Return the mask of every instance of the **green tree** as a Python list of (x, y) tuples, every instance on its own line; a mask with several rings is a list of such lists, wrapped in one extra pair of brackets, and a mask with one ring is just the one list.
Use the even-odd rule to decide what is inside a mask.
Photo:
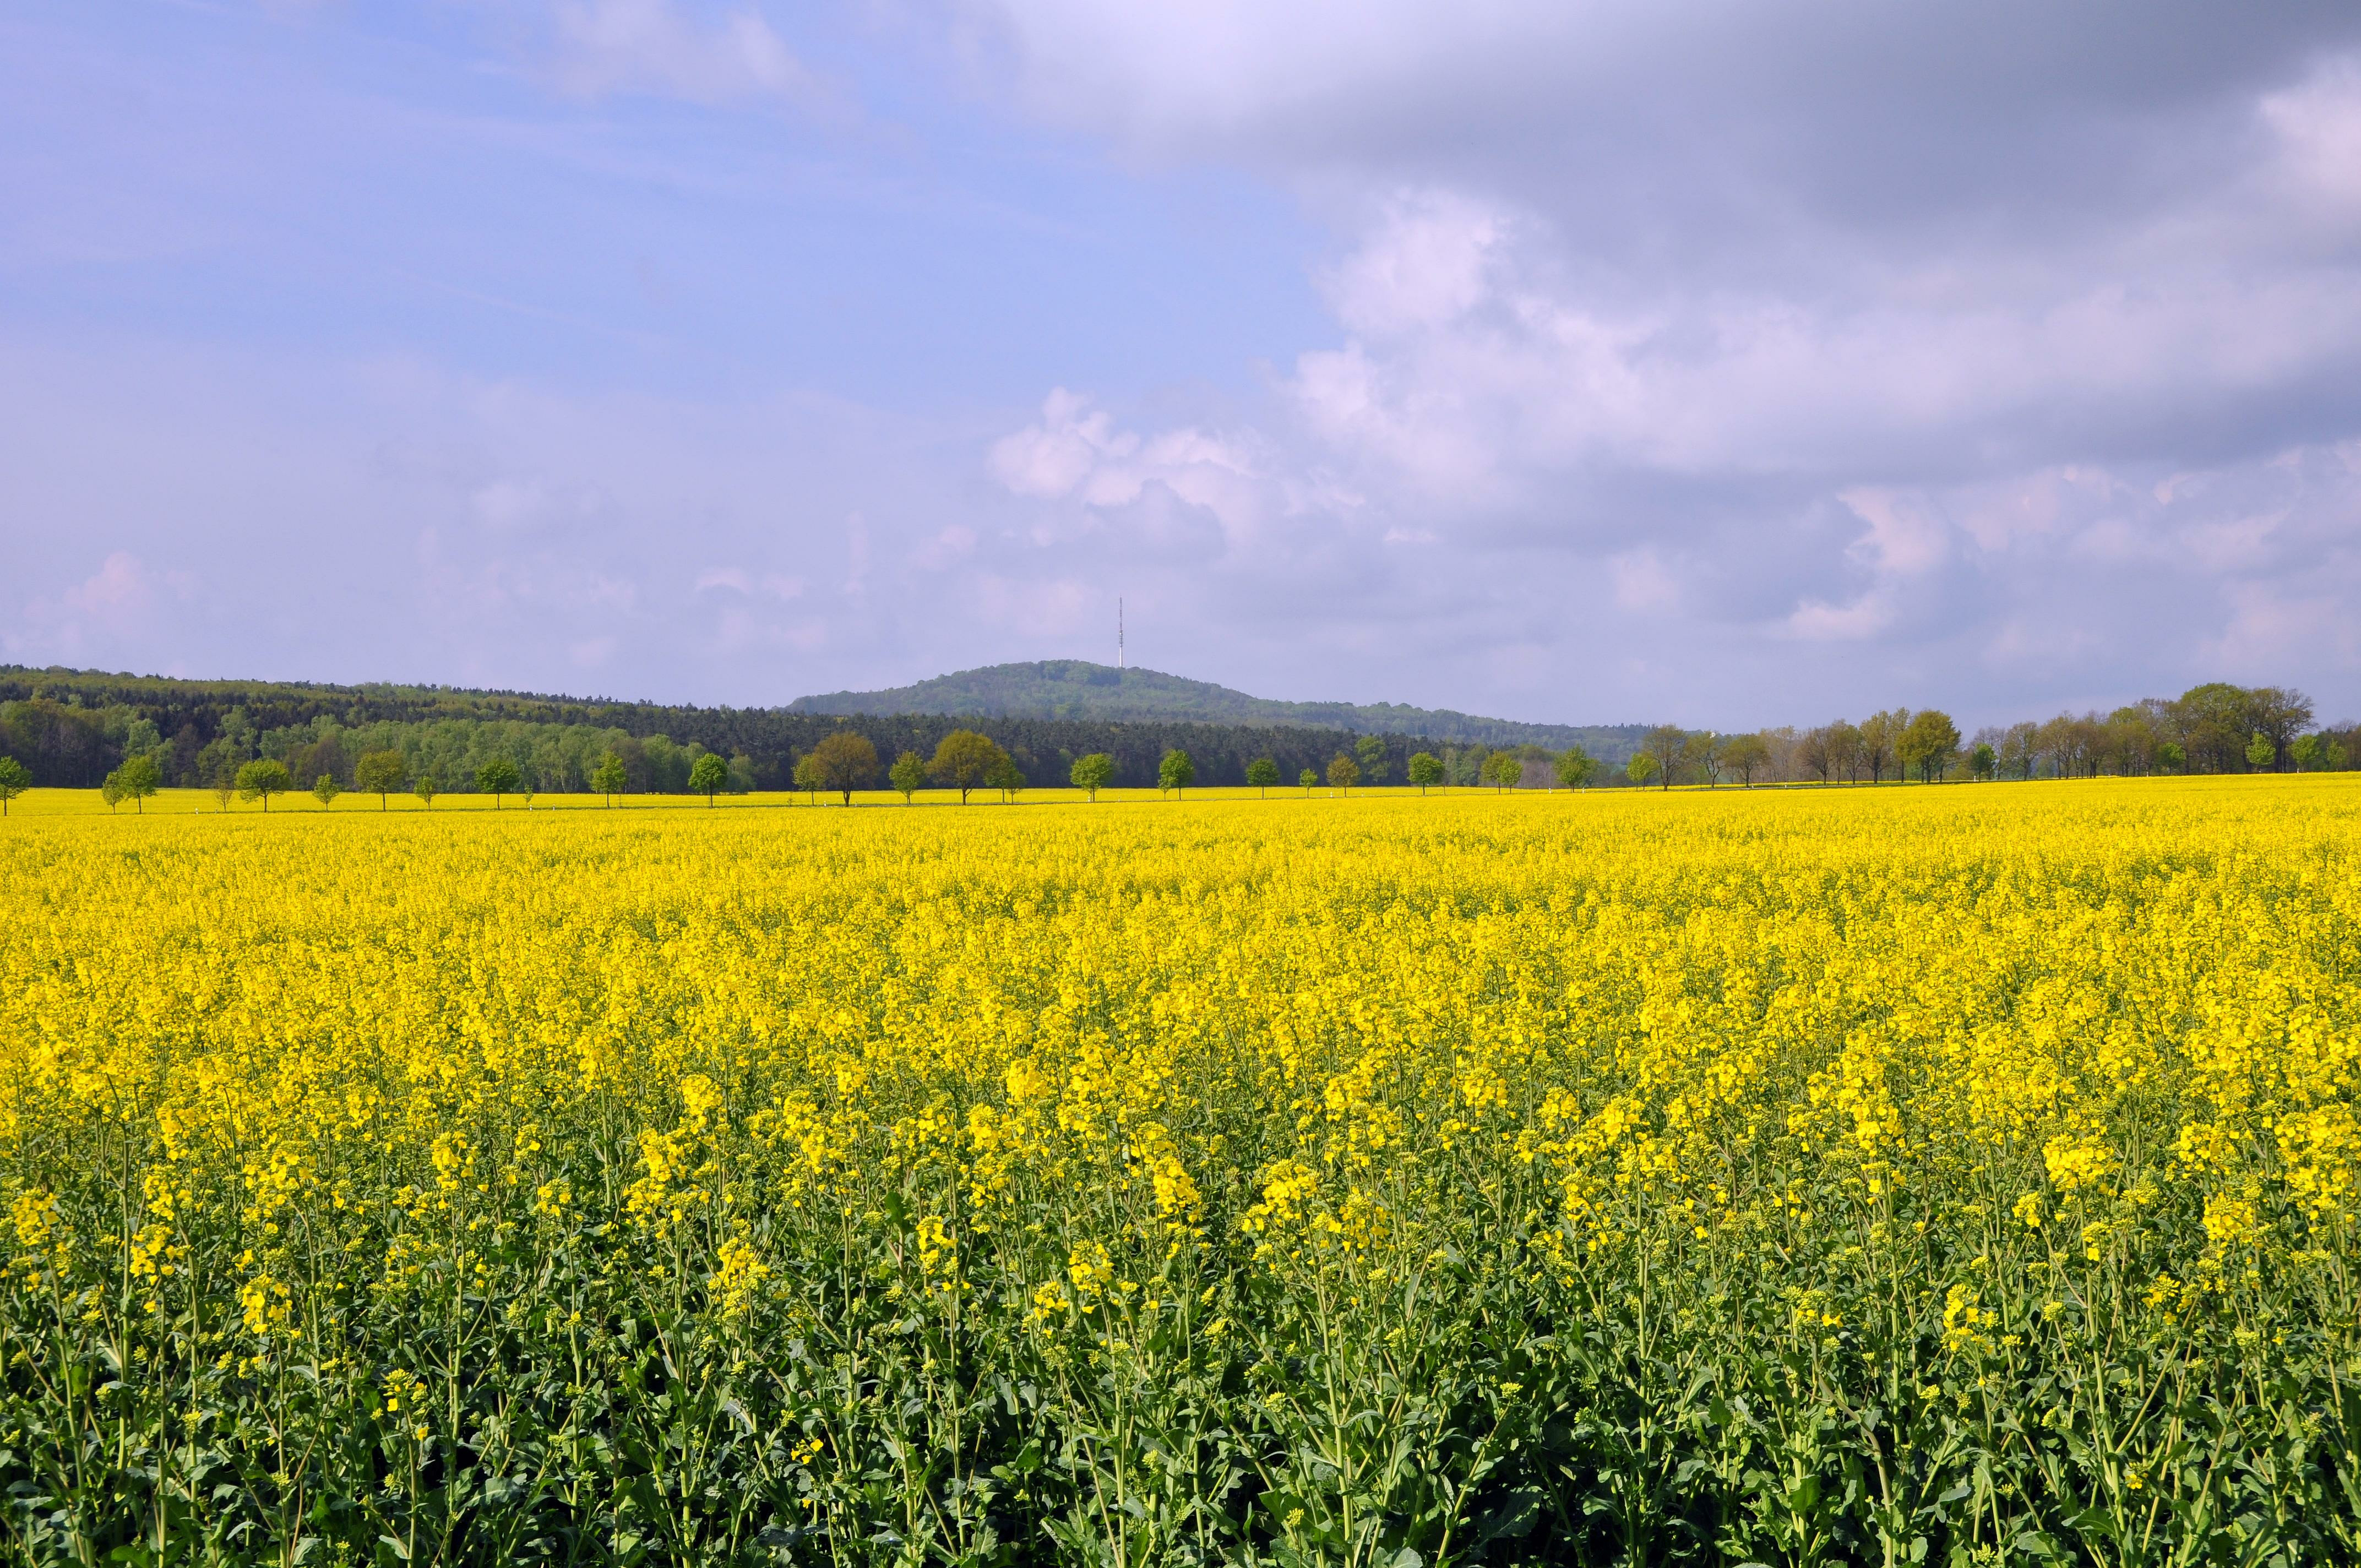
[(107, 773), (103, 779), (99, 792), (103, 800), (113, 813), (122, 798), (126, 797), (126, 792), (120, 782), (119, 770)]
[(610, 751), (604, 754), (588, 776), (588, 783), (591, 788), (602, 794), (607, 806), (611, 809), (611, 795), (624, 791), (628, 783), (628, 773), (620, 759)]
[(126, 796), (134, 800), (136, 809), (144, 813), (144, 800), (154, 795), (161, 784), (160, 770), (153, 756), (143, 752), (128, 757), (116, 772), (117, 780)]
[(1388, 771), (1387, 744), (1381, 736), (1370, 734), (1362, 736), (1356, 741), (1356, 758), (1362, 782), (1372, 786), (1383, 784)]
[(310, 792), (321, 804), (324, 810), (331, 809), (335, 799), (344, 791), (332, 773), (323, 773), (317, 776)]
[(1668, 789), (1680, 764), (1687, 740), (1686, 732), (1674, 725), (1659, 725), (1653, 729), (1642, 739), (1640, 753), (1650, 757), (1654, 766), (1648, 777), (1661, 777), (1663, 788)]
[(432, 770), (423, 770), (412, 784), (412, 794), (430, 810), (434, 800), (440, 792), (439, 781)]
[(1874, 713), (1860, 726), (1858, 746), (1860, 762), (1871, 771), (1873, 784), (1882, 783), (1883, 769), (1894, 762), (1897, 744), (1907, 728), (1911, 716), (1905, 707)]
[(1575, 744), (1558, 755), (1552, 765), (1558, 783), (1570, 789), (1585, 789), (1598, 771), (1599, 763), (1582, 745)]
[(821, 765), (814, 753), (807, 753), (796, 761), (792, 773), (794, 788), (807, 792), (810, 804), (816, 805), (816, 795), (826, 786)]
[(713, 806), (715, 795), (729, 784), (729, 764), (719, 754), (708, 751), (697, 757), (691, 768), (688, 782), (691, 791), (706, 795), (709, 809)]
[(1947, 713), (1928, 708), (1914, 715), (1894, 742), (1894, 750), (1904, 769), (1916, 772), (1924, 783), (1934, 783), (1943, 776), (1961, 744), (1959, 729)]
[(1693, 777), (1701, 778), (1708, 788), (1716, 787), (1725, 764), (1724, 751), (1725, 739), (1713, 731), (1703, 730), (1688, 734), (1683, 743), (1680, 754), (1680, 769)]
[(1109, 753), (1089, 753), (1076, 759), (1070, 772), (1070, 779), (1073, 785), (1086, 792), (1088, 799), (1094, 803), (1099, 791), (1109, 784), (1115, 773), (1115, 765)]
[(1520, 784), (1524, 771), (1523, 760), (1513, 751), (1503, 750), (1493, 752), (1486, 761), (1484, 767), (1486, 781), (1494, 784), (1497, 794)]
[(5, 816), (10, 803), (23, 795), (30, 786), (30, 776), (24, 765), (12, 756), (0, 755), (0, 816)]
[(888, 770), (889, 784), (905, 797), (906, 805), (913, 804), (916, 790), (925, 784), (927, 773), (926, 761), (914, 751), (905, 750)]
[(810, 754), (821, 789), (841, 794), (843, 804), (849, 808), (854, 791), (870, 786), (878, 773), (879, 762), (874, 745), (864, 734), (842, 729), (825, 737)]
[(1423, 795), (1432, 785), (1444, 782), (1444, 769), (1442, 761), (1431, 753), (1422, 751), (1408, 758), (1407, 772), (1408, 782), (1418, 787)]
[(1998, 756), (1992, 744), (1987, 741), (1978, 741), (1971, 754), (1971, 770), (1978, 780), (1990, 782), (1997, 776), (1999, 765)]
[(1268, 756), (1256, 759), (1248, 764), (1246, 774), (1247, 784), (1257, 788), (1266, 799), (1268, 787), (1280, 782), (1280, 774), (1278, 763)]
[(1743, 786), (1751, 788), (1755, 775), (1771, 765), (1770, 746), (1760, 733), (1749, 733), (1728, 738), (1721, 748), (1720, 760), (1722, 767), (1740, 776)]
[(1298, 781), (1307, 798), (1310, 794), (1320, 783), (1320, 775), (1313, 768), (1306, 767), (1301, 771)]
[(1626, 773), (1632, 784), (1644, 786), (1661, 772), (1661, 765), (1650, 751), (1641, 751), (1635, 752), (1627, 765)]
[(522, 781), (522, 771), (513, 760), (496, 755), (478, 767), (475, 776), (478, 792), (493, 794), (497, 811), (502, 795), (516, 791)]
[(956, 729), (943, 737), (928, 766), (929, 774), (939, 785), (959, 790), (961, 806), (967, 804), (971, 790), (985, 784), (995, 762), (1006, 754), (986, 736), (969, 729)]
[(2183, 747), (2177, 741), (2166, 740), (2158, 745), (2156, 754), (2156, 764), (2161, 770), (2167, 772), (2178, 772), (2186, 767), (2187, 754)]
[(387, 809), (386, 796), (402, 787), (407, 772), (404, 755), (398, 750), (382, 750), (363, 753), (355, 766), (356, 787), (363, 792), (379, 794), (381, 812)]
[(1328, 764), (1326, 772), (1327, 782), (1331, 787), (1349, 796), (1349, 790), (1360, 781), (1359, 766), (1352, 756), (1339, 752)]
[(1195, 781), (1193, 761), (1185, 750), (1175, 748), (1168, 750), (1160, 760), (1159, 773), (1159, 786), (1160, 790), (1172, 792), (1177, 795)]
[(2297, 738), (2290, 746), (2290, 754), (2297, 769), (2301, 771), (2313, 771), (2324, 759), (2326, 744), (2322, 737), (2316, 734), (2306, 734)]
[(269, 798), (292, 787), (292, 780), (283, 763), (274, 759), (259, 759), (246, 763), (239, 768), (236, 776), (236, 786), (240, 798), (248, 801), (260, 800), (267, 815)]
[(2246, 758), (2250, 766), (2257, 771), (2268, 770), (2276, 760), (2276, 749), (2269, 738), (2257, 729), (2253, 735), (2246, 750)]
[(1011, 756), (1004, 751), (988, 769), (985, 780), (986, 784), (999, 791), (1004, 804), (1011, 802), (1028, 782)]

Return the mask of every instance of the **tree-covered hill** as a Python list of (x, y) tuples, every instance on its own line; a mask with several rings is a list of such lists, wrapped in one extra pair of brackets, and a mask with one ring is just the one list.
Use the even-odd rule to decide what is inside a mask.
[[(258, 756), (283, 761), (300, 780), (328, 773), (347, 784), (362, 751), (400, 750), (412, 773), (432, 773), (445, 788), (466, 789), (482, 762), (506, 756), (543, 790), (583, 790), (599, 758), (611, 751), (624, 761), (635, 790), (682, 790), (695, 757), (709, 751), (726, 757), (741, 787), (788, 788), (795, 761), (840, 729), (865, 734), (887, 762), (905, 750), (929, 755), (944, 735), (961, 727), (982, 729), (1010, 752), (1033, 784), (1063, 784), (1076, 756), (1103, 751), (1115, 759), (1117, 786), (1153, 786), (1163, 751), (1176, 746), (1191, 753), (1201, 784), (1241, 784), (1249, 762), (1269, 756), (1290, 781), (1305, 767), (1319, 771), (1352, 743), (1332, 728), (1176, 714), (1127, 720), (1076, 716), (897, 713), (841, 715), (796, 710), (687, 707), (435, 686), (189, 680), (60, 669), (0, 666), (0, 752), (16, 756), (39, 784), (86, 788), (134, 752), (154, 757), (166, 784), (205, 785)], [(1384, 736), (1387, 776), (1400, 783), (1410, 753), (1423, 747), (1445, 753), (1470, 780), (1482, 746), (1390, 731)]]
[(1572, 726), (1529, 723), (1388, 703), (1298, 702), (1262, 698), (1224, 686), (1145, 669), (1114, 667), (1075, 659), (999, 664), (942, 675), (905, 687), (807, 696), (791, 705), (793, 711), (818, 714), (927, 714), (1322, 728), (1503, 747), (1535, 744), (1557, 751), (1576, 743), (1615, 762), (1629, 758), (1647, 726)]

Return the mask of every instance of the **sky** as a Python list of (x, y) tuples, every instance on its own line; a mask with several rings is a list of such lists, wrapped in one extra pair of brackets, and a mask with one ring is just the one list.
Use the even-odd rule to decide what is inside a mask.
[(1748, 728), (1934, 705), (1971, 725), (2114, 705), (2215, 679), (2299, 686), (2330, 720), (2361, 711), (2361, 6), (2028, 0), (1934, 8), (1874, 0), (1295, 0), (1117, 5), (1082, 0), (434, 0), (396, 7), (319, 0), (17, 0), (0, 14), (0, 661), (203, 676), (424, 682), (755, 707), (1021, 658), (1113, 658), (1118, 598), (1134, 663), (1280, 698), (1409, 702), (1526, 719)]

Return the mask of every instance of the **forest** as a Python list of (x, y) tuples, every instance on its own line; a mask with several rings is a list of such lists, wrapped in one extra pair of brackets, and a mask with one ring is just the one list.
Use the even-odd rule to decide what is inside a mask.
[[(613, 755), (631, 793), (685, 793), (698, 758), (720, 756), (732, 792), (792, 789), (796, 765), (832, 733), (861, 734), (884, 761), (907, 751), (928, 757), (953, 730), (977, 729), (1005, 750), (1028, 784), (1063, 786), (1077, 758), (1102, 753), (1113, 761), (1113, 787), (1155, 787), (1166, 752), (1187, 751), (1199, 785), (1243, 785), (1250, 762), (1268, 758), (1288, 782), (1351, 752), (1362, 784), (1415, 783), (1411, 758), (1432, 755), (1437, 783), (1544, 788), (1569, 777), (1555, 753), (1537, 744), (1502, 748), (1310, 727), (979, 716), (821, 715), (780, 708), (702, 707), (443, 687), (213, 682), (0, 665), (0, 754), (15, 758), (36, 786), (95, 787), (129, 758), (147, 757), (163, 786), (221, 786), (252, 760), (280, 761), (302, 787), (324, 775), (349, 788), (363, 754), (399, 751), (405, 776), (464, 793), (488, 762), (505, 758), (531, 789), (586, 793), (601, 761)], [(2177, 696), (1961, 732), (1938, 710), (1886, 709), (1861, 720), (1734, 732), (1660, 725), (1626, 748), (1601, 747), (1585, 778), (1598, 785), (1823, 784), (2243, 772), (2349, 769), (2361, 760), (2361, 737), (2349, 720), (2319, 727), (2311, 699), (2288, 688), (2205, 683)]]

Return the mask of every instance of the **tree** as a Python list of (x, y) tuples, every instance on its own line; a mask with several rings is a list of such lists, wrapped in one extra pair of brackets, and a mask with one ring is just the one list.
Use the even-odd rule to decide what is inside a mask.
[(1668, 789), (1679, 765), (1687, 739), (1686, 733), (1675, 725), (1659, 725), (1642, 739), (1640, 754), (1648, 756), (1655, 765), (1651, 777), (1661, 776), (1663, 788)]
[(21, 795), (30, 787), (30, 776), (24, 765), (12, 756), (0, 755), (0, 816), (5, 816), (9, 804)]
[(958, 729), (941, 739), (928, 767), (934, 781), (944, 787), (958, 789), (962, 806), (966, 805), (971, 790), (985, 784), (995, 763), (1006, 755), (998, 745), (982, 733)]
[(2299, 771), (2314, 771), (2323, 761), (2327, 743), (2318, 734), (2307, 734), (2296, 738), (2290, 749), (2290, 757)]
[(1412, 755), (1408, 761), (1407, 769), (1408, 782), (1419, 788), (1422, 795), (1430, 786), (1443, 782), (1444, 775), (1444, 763), (1431, 753), (1422, 751)]
[(1721, 763), (1728, 770), (1739, 775), (1744, 787), (1751, 788), (1756, 773), (1767, 768), (1772, 761), (1769, 744), (1760, 733), (1750, 733), (1730, 738), (1721, 749)]
[(1882, 783), (1883, 770), (1893, 762), (1895, 747), (1909, 720), (1908, 709), (1898, 708), (1872, 714), (1859, 729), (1858, 752), (1861, 763), (1871, 771), (1873, 784)]
[(810, 798), (810, 804), (816, 805), (816, 795), (825, 785), (821, 766), (813, 754), (807, 753), (796, 761), (792, 771), (794, 788), (805, 791)]
[(362, 792), (379, 794), (381, 812), (387, 809), (386, 798), (390, 793), (402, 787), (407, 770), (403, 754), (395, 749), (363, 753), (355, 766), (356, 787)]
[(412, 792), (421, 802), (423, 806), (431, 810), (433, 802), (441, 791), (440, 781), (432, 770), (421, 772), (412, 785)]
[(2166, 740), (2158, 744), (2156, 754), (2156, 764), (2161, 770), (2167, 772), (2179, 772), (2186, 766), (2187, 756), (2180, 742)]
[(905, 797), (906, 805), (913, 804), (916, 790), (923, 785), (927, 773), (926, 762), (916, 751), (905, 750), (888, 770), (889, 784)]
[(270, 796), (292, 787), (292, 780), (283, 763), (274, 759), (259, 759), (246, 763), (237, 770), (236, 786), (240, 798), (248, 801), (260, 800), (267, 815)]
[(317, 776), (310, 792), (321, 804), (324, 810), (331, 809), (335, 799), (344, 791), (332, 773), (323, 773)]
[(1940, 780), (1960, 748), (1960, 733), (1948, 714), (1930, 708), (1916, 714), (1894, 741), (1896, 754), (1904, 769), (1917, 772), (1923, 783), (1932, 783)]
[(1004, 804), (1010, 803), (1028, 782), (1011, 756), (1004, 750), (988, 770), (985, 780), (986, 784), (999, 791)]
[(1827, 784), (1838, 765), (1831, 741), (1831, 727), (1823, 726), (1806, 730), (1801, 738), (1797, 751), (1798, 759), (1804, 766), (1816, 773), (1823, 785)]
[(849, 808), (853, 792), (872, 784), (880, 767), (875, 748), (867, 737), (856, 731), (842, 729), (825, 737), (810, 754), (819, 789), (841, 794), (843, 804)]
[(1357, 764), (1352, 756), (1339, 752), (1328, 764), (1326, 772), (1327, 781), (1331, 787), (1349, 795), (1350, 788), (1358, 783), (1360, 775)]
[(1654, 755), (1645, 751), (1635, 751), (1627, 765), (1626, 773), (1633, 784), (1643, 786), (1655, 777), (1662, 769)]
[(1383, 784), (1388, 768), (1386, 741), (1379, 735), (1370, 734), (1362, 736), (1356, 742), (1356, 758), (1362, 780), (1372, 786)]
[(1702, 778), (1708, 788), (1717, 787), (1719, 774), (1724, 766), (1723, 738), (1711, 731), (1700, 731), (1690, 734), (1682, 744), (1681, 758), (1683, 768), (1692, 775)]
[(1839, 719), (1828, 727), (1828, 740), (1833, 769), (1843, 772), (1850, 783), (1858, 783), (1858, 772), (1861, 762), (1861, 739), (1860, 729), (1849, 721)]
[(1598, 772), (1600, 764), (1582, 745), (1576, 744), (1558, 755), (1553, 764), (1554, 774), (1558, 783), (1570, 789), (1586, 789)]
[(1301, 771), (1298, 782), (1307, 797), (1320, 782), (1320, 776), (1314, 769), (1307, 767)]
[(154, 795), (161, 784), (160, 771), (153, 756), (139, 752), (128, 758), (115, 773), (125, 796), (135, 800), (135, 809), (144, 813), (144, 800)]
[(491, 793), (495, 798), (495, 810), (499, 809), (500, 798), (506, 794), (514, 792), (522, 782), (522, 771), (513, 760), (496, 756), (480, 764), (476, 772), (475, 780), (478, 793)]
[(111, 815), (126, 793), (121, 783), (118, 771), (109, 771), (102, 781), (99, 792), (102, 799), (109, 807)]
[(1486, 780), (1495, 785), (1497, 794), (1520, 784), (1523, 772), (1523, 761), (1513, 752), (1505, 750), (1493, 752), (1487, 760), (1484, 766)]
[[(1263, 798), (1267, 798), (1268, 787), (1280, 780), (1279, 770), (1275, 761), (1268, 757), (1260, 757), (1250, 762), (1246, 772), (1246, 783), (1259, 790)], [(1413, 759), (1413, 773), (1417, 760)]]
[(729, 765), (719, 754), (709, 751), (697, 758), (690, 770), (688, 784), (693, 792), (704, 794), (707, 797), (709, 808), (713, 806), (715, 795), (729, 784)]
[(1981, 781), (1991, 782), (1996, 778), (1999, 771), (1999, 757), (1993, 745), (1987, 741), (1979, 741), (1973, 748), (1970, 761), (1971, 770), (1974, 777)]
[(1160, 790), (1171, 791), (1177, 795), (1194, 781), (1194, 762), (1184, 749), (1173, 748), (1166, 751), (1160, 760), (1159, 773), (1159, 786)]
[(1095, 752), (1077, 758), (1070, 772), (1071, 782), (1076, 787), (1084, 790), (1088, 799), (1094, 803), (1099, 791), (1107, 785), (1114, 776), (1115, 767), (1112, 757), (1108, 753)]
[(624, 791), (628, 783), (628, 774), (620, 759), (610, 751), (604, 754), (587, 779), (590, 788), (602, 794), (607, 806), (611, 809), (611, 795)]
[(2249, 711), (2253, 727), (2271, 743), (2275, 751), (2271, 766), (2280, 765), (2287, 757), (2296, 733), (2313, 719), (2313, 705), (2303, 694), (2289, 688), (2261, 687), (2249, 691)]
[(2276, 761), (2277, 751), (2269, 738), (2258, 730), (2253, 734), (2245, 754), (2249, 765), (2257, 771), (2268, 770)]

